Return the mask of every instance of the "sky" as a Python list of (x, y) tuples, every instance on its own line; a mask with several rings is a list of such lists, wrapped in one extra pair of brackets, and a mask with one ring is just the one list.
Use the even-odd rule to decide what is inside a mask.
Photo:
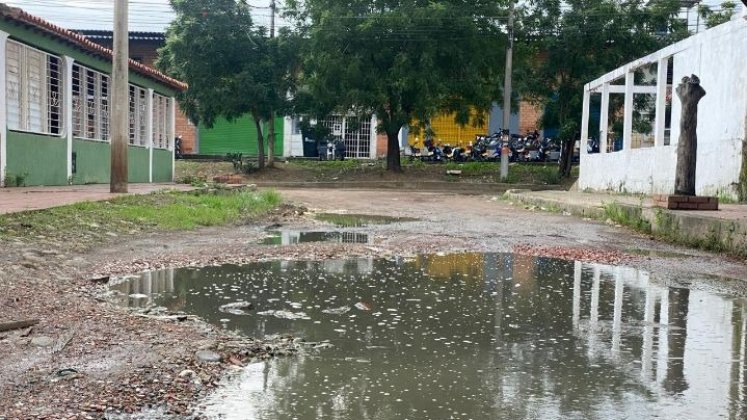
[[(43, 18), (68, 29), (90, 29), (113, 30), (113, 10), (114, 0), (11, 0), (4, 3), (21, 8), (29, 13)], [(149, 31), (162, 32), (175, 17), (168, 0), (129, 0), (129, 31)], [(256, 24), (269, 26), (269, 20), (270, 12), (269, 8), (270, 0), (249, 0), (249, 4), (256, 7), (254, 14)], [(278, 25), (284, 24), (278, 20)], [(279, 6), (283, 1), (278, 1)]]

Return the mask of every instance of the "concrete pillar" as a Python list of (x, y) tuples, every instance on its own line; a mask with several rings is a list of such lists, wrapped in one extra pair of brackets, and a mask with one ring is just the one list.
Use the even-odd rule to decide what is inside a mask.
[(370, 132), (370, 144), (369, 159), (377, 159), (377, 132), (376, 127), (378, 123), (376, 115), (372, 115), (370, 122), (371, 123)]
[(602, 89), (602, 94), (600, 110), (600, 136), (599, 140), (600, 148), (600, 153), (607, 153), (608, 147), (608, 131), (609, 121), (608, 117), (609, 109), (609, 84), (604, 82)]
[(154, 89), (147, 89), (146, 106), (146, 142), (149, 154), (149, 183), (153, 183), (153, 151), (154, 147), (153, 130), (154, 121), (153, 117), (154, 105)]
[(660, 303), (658, 337), (658, 351), (657, 358), (656, 377), (658, 381), (663, 381), (667, 374), (669, 359), (669, 300), (668, 289), (665, 288), (660, 291)]
[(584, 89), (582, 114), (581, 129), (580, 152), (583, 155), (587, 153), (588, 145), (588, 135), (590, 112), (589, 108), (590, 100), (590, 95), (591, 93), (586, 86)]
[(62, 60), (63, 64), (62, 69), (63, 91), (62, 98), (63, 96), (63, 132), (66, 139), (67, 147), (67, 175), (68, 183), (72, 184), (73, 170), (73, 81), (73, 71), (74, 59), (63, 55)]
[(0, 31), (0, 186), (5, 186), (5, 182), (7, 162), (7, 101), (6, 58), (8, 33)]
[(634, 69), (629, 70), (631, 71), (626, 72), (625, 79), (624, 117), (623, 130), (623, 150), (632, 150), (632, 136), (633, 114), (633, 105), (635, 81), (634, 78)]
[(657, 79), (657, 86), (655, 116), (655, 147), (662, 147), (665, 143), (665, 129), (666, 107), (667, 79), (668, 62), (669, 60), (668, 56), (658, 60)]

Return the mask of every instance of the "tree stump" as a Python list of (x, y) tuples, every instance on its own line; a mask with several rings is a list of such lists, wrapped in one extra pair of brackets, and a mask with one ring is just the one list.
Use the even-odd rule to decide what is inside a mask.
[(676, 93), (682, 104), (682, 111), (680, 121), (680, 132), (677, 150), (677, 160), (675, 180), (675, 195), (695, 196), (695, 188), (697, 147), (697, 113), (699, 101), (706, 95), (706, 91), (701, 87), (699, 78), (694, 74), (689, 77), (684, 77), (676, 89)]

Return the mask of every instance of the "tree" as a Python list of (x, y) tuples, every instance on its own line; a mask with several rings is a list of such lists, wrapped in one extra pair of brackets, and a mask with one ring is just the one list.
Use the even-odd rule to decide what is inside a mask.
[(710, 6), (703, 4), (699, 4), (697, 11), (700, 17), (704, 19), (706, 27), (709, 28), (728, 22), (733, 17), (736, 12), (736, 3), (732, 1), (723, 1), (720, 6), (720, 10), (713, 10)]
[(288, 107), (287, 95), (293, 84), (289, 72), (294, 62), (292, 36), (286, 32), (276, 39), (269, 39), (265, 28), (254, 26), (248, 5), (242, 0), (172, 0), (171, 3), (178, 17), (167, 28), (166, 44), (159, 52), (158, 67), (173, 76), (188, 83), (190, 87), (178, 97), (181, 106), (194, 122), (200, 121), (210, 128), (218, 117), (224, 117), (230, 121), (247, 114), (252, 116), (257, 129), (258, 165), (263, 169), (265, 162), (263, 123), (269, 121), (273, 109), (282, 111)]
[(398, 131), (416, 121), (428, 121), (431, 116), (441, 112), (455, 112), (459, 123), (468, 122), (472, 108), (487, 110), (494, 99), (499, 97), (506, 37), (502, 34), (496, 20), (505, 13), (496, 0), (477, 0), (470, 2), (459, 0), (354, 0), (343, 2), (332, 0), (287, 0), (287, 7), (300, 23), (309, 42), (309, 49), (304, 61), (303, 84), (311, 96), (323, 98), (334, 97), (339, 113), (376, 114), (379, 122), (377, 130), (387, 134), (387, 169), (395, 171), (401, 170)]
[(640, 0), (629, 1), (613, 0), (535, 0), (522, 19), (523, 41), (533, 44), (538, 58), (536, 65), (529, 69), (524, 93), (546, 107), (541, 123), (545, 127), (558, 127), (563, 152), (559, 170), (562, 177), (570, 176), (572, 154), (575, 142), (579, 138), (584, 84), (621, 65), (652, 52), (687, 35), (686, 24), (677, 18), (679, 3), (675, 0), (655, 0), (645, 4)]

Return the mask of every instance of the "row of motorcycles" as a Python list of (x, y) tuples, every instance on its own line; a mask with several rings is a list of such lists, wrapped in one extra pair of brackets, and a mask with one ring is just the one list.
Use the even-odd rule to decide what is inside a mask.
[[(485, 162), (500, 161), (504, 136), (509, 134), (504, 130), (488, 135), (478, 135), (473, 143), (464, 148), (447, 145), (439, 146), (430, 139), (426, 139), (422, 148), (411, 147), (410, 160), (418, 159), (422, 161), (435, 163), (448, 161), (459, 162)], [(560, 146), (550, 138), (542, 138), (537, 130), (524, 135), (510, 134), (508, 144), (509, 162), (545, 162), (558, 161), (560, 154)]]

